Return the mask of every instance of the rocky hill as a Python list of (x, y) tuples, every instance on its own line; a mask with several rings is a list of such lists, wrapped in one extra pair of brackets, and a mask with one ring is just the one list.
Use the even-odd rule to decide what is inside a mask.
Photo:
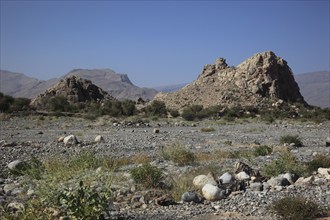
[(45, 106), (45, 105), (51, 98), (61, 96), (66, 98), (71, 103), (76, 103), (90, 101), (94, 100), (95, 101), (99, 101), (107, 99), (112, 99), (114, 98), (102, 89), (95, 85), (89, 80), (83, 79), (79, 77), (75, 76), (70, 76), (60, 80), (56, 85), (50, 88), (43, 93), (37, 96), (31, 103), (32, 105), (37, 107), (41, 106)]
[(305, 99), (308, 104), (321, 107), (324, 108), (330, 108), (330, 72), (328, 71), (321, 71), (319, 72), (315, 72), (299, 74), (295, 75), (296, 82), (297, 82), (300, 88), (301, 93)]
[(299, 90), (299, 86), (295, 81), (290, 68), (285, 60), (276, 56), (274, 52), (270, 51), (256, 54), (245, 61), (236, 67), (229, 67), (224, 58), (220, 58), (216, 60), (215, 64), (211, 65), (205, 65), (203, 71), (194, 82), (173, 93), (160, 93), (155, 96), (154, 100), (164, 101), (168, 107), (178, 109), (186, 106), (195, 105), (202, 105), (206, 107), (217, 105), (229, 106), (229, 107), (238, 105), (245, 106), (266, 106), (280, 99), (289, 102), (298, 102), (306, 104)]
[(147, 88), (141, 88), (135, 85), (131, 82), (126, 74), (116, 74), (113, 70), (109, 69), (95, 69), (91, 70), (83, 69), (76, 69), (71, 71), (67, 74), (63, 76), (59, 79), (53, 79), (45, 81), (41, 81), (37, 79), (29, 77), (21, 73), (16, 73), (8, 71), (2, 70), (0, 72), (0, 91), (6, 94), (16, 97), (23, 97), (32, 99), (52, 86), (53, 86), (62, 79), (66, 77), (75, 75), (92, 81), (96, 85), (106, 91), (114, 97), (118, 99), (127, 99), (136, 100), (141, 97), (145, 100), (150, 100), (158, 93), (155, 89)]
[(87, 79), (91, 80), (93, 83), (106, 91), (111, 95), (116, 98), (121, 100), (124, 99), (136, 100), (141, 97), (145, 100), (150, 100), (158, 93), (156, 90), (149, 88), (142, 88), (138, 87), (132, 83), (126, 74), (116, 74), (113, 70), (109, 69), (95, 69), (91, 70), (85, 69), (76, 69), (71, 71), (63, 77), (75, 75)]

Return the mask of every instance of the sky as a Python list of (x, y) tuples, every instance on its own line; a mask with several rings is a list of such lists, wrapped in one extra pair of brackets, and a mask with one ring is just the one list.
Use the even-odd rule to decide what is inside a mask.
[(177, 1), (64, 1), (11, 1), (1, 0), (0, 69), (23, 73), (28, 76), (44, 80), (61, 76), (73, 69), (86, 69), (109, 68), (118, 73), (126, 73), (133, 83), (139, 86), (150, 87), (187, 83), (196, 79), (205, 64), (213, 64), (216, 58), (225, 57), (229, 66), (236, 66), (254, 54), (270, 50), (287, 61), (294, 74), (324, 70), (330, 70), (330, 29), (329, 19), (330, 0), (278, 1), (205, 1), (201, 0), (189, 1), (185, 0)]

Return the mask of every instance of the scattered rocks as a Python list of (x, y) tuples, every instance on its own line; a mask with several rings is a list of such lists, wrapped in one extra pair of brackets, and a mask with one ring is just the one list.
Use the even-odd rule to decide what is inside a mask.
[(242, 171), (243, 172), (238, 172), (240, 173), (236, 174), (236, 178), (239, 180), (249, 180), (250, 178), (250, 177), (246, 172)]
[(286, 178), (281, 175), (280, 176), (274, 177), (273, 177), (267, 181), (268, 184), (273, 187), (280, 186), (286, 186), (290, 185), (290, 183)]

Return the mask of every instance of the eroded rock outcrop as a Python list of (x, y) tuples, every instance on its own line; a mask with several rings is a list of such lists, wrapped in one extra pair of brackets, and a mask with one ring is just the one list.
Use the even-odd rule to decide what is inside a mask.
[(283, 100), (287, 102), (298, 102), (306, 104), (303, 97), (300, 93), (298, 85), (295, 81), (292, 72), (290, 68), (285, 60), (277, 56), (271, 51), (256, 54), (245, 61), (236, 67), (232, 67), (228, 66), (224, 58), (218, 58), (213, 65), (205, 65), (202, 72), (195, 81), (176, 92), (170, 93), (159, 93), (153, 100), (164, 101), (169, 108), (179, 109), (186, 106), (197, 105), (202, 105), (206, 107), (217, 105), (221, 105), (230, 107), (239, 105), (244, 106), (266, 106), (279, 100)]
[(44, 106), (47, 101), (52, 98), (58, 96), (65, 97), (69, 103), (76, 103), (90, 101), (97, 101), (109, 99), (115, 99), (102, 89), (95, 85), (89, 80), (83, 79), (79, 77), (75, 76), (70, 76), (60, 80), (56, 85), (50, 88), (43, 93), (37, 96), (37, 98), (32, 101), (32, 106), (40, 107)]

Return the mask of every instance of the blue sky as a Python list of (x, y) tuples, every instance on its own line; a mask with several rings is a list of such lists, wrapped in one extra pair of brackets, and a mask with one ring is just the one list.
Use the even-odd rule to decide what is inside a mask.
[(60, 1), (1, 1), (1, 57), (0, 68), (21, 73), (40, 79), (48, 79), (61, 76), (76, 68), (110, 68), (119, 73), (126, 73), (136, 85), (149, 87), (190, 82), (197, 78), (205, 64), (212, 63), (219, 57), (226, 57), (228, 65), (237, 65), (255, 53), (271, 50), (286, 60), (295, 74), (330, 69), (329, 1), (210, 1)]

